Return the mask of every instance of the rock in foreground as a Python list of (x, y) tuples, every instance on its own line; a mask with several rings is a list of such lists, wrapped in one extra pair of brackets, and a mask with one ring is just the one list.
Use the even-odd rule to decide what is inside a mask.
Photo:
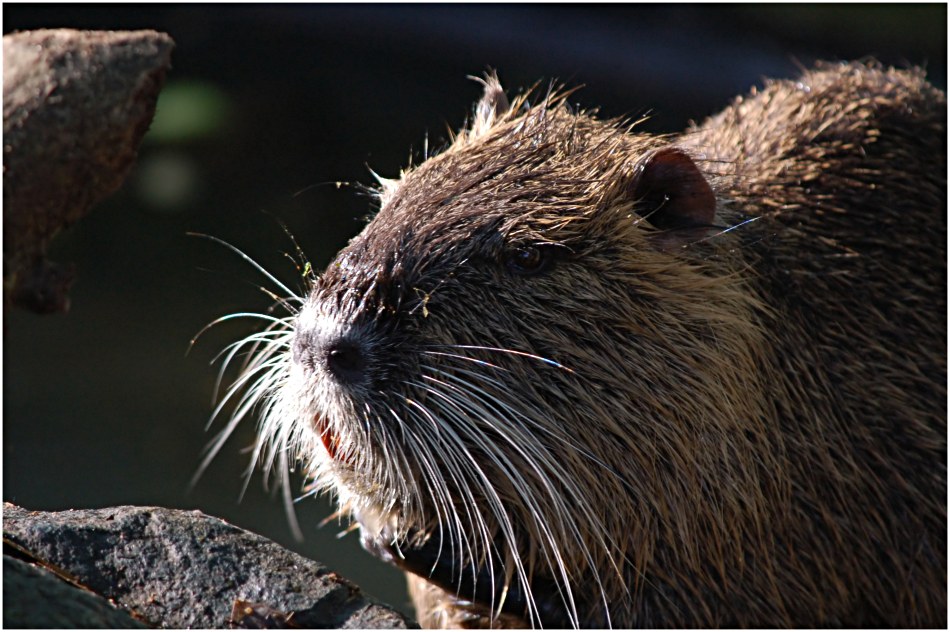
[[(108, 600), (149, 626), (172, 628), (277, 627), (334, 628), (406, 628), (415, 625), (403, 615), (386, 606), (368, 600), (356, 586), (320, 564), (296, 554), (267, 539), (198, 512), (151, 507), (114, 507), (105, 509), (40, 512), (5, 504), (3, 512), (4, 539), (12, 544), (4, 549), (67, 577)], [(40, 585), (28, 581), (15, 587), (4, 582), (4, 623), (35, 627), (18, 611), (19, 621), (8, 621), (10, 605), (21, 598), (11, 591), (22, 590), (34, 601)], [(50, 609), (73, 608), (72, 599), (52, 598), (36, 614), (48, 615)], [(88, 601), (89, 592), (75, 587), (75, 593)]]

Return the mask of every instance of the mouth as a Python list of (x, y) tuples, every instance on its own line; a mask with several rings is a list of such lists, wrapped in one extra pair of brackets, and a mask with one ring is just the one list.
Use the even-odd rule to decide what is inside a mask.
[(334, 461), (348, 463), (348, 458), (342, 454), (342, 444), (341, 440), (337, 435), (333, 433), (325, 416), (319, 414), (314, 416), (314, 427), (319, 435), (329, 457)]

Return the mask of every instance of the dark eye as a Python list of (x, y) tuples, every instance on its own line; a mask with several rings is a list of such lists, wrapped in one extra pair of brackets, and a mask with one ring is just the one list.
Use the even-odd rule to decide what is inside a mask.
[(553, 248), (536, 245), (527, 245), (507, 250), (504, 255), (504, 263), (507, 270), (512, 273), (520, 275), (534, 275), (549, 269), (553, 261)]

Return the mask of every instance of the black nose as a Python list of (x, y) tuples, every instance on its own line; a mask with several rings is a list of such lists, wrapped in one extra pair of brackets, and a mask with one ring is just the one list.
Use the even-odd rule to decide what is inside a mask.
[(342, 382), (352, 383), (361, 381), (364, 377), (366, 368), (366, 354), (362, 345), (355, 341), (344, 339), (337, 339), (328, 343), (324, 348), (323, 354), (325, 365), (329, 373)]
[(293, 360), (304, 367), (309, 373), (321, 369), (333, 379), (341, 383), (354, 384), (365, 380), (368, 353), (364, 345), (358, 341), (344, 336), (324, 337), (316, 332), (298, 332), (292, 347)]

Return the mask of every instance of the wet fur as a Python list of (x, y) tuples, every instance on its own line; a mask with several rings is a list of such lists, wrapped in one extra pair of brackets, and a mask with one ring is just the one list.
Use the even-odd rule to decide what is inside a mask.
[[(857, 64), (824, 66), (795, 81), (772, 81), (701, 125), (673, 138), (638, 134), (636, 127), (571, 110), (557, 93), (530, 108), (522, 98), (510, 105), (491, 77), (474, 120), (445, 151), (379, 187), (380, 212), (274, 326), (262, 346), (232, 396), (265, 403), (258, 457), (285, 469), (298, 460), (314, 482), (310, 491), (330, 490), (362, 524), (364, 540), (405, 567), (425, 551), (446, 568), (434, 585), (411, 579), (421, 623), (435, 626), (514, 625), (647, 627), (946, 626), (946, 191), (945, 98), (918, 73)], [(715, 226), (696, 230), (657, 229), (636, 190), (644, 156), (670, 145), (687, 152), (717, 195)], [(364, 380), (345, 388), (330, 382), (314, 348), (345, 335), (367, 349)], [(511, 256), (523, 247), (542, 247), (552, 263), (537, 275), (512, 273)], [(496, 578), (487, 592), (472, 574)], [(318, 435), (326, 428), (336, 459)]]

